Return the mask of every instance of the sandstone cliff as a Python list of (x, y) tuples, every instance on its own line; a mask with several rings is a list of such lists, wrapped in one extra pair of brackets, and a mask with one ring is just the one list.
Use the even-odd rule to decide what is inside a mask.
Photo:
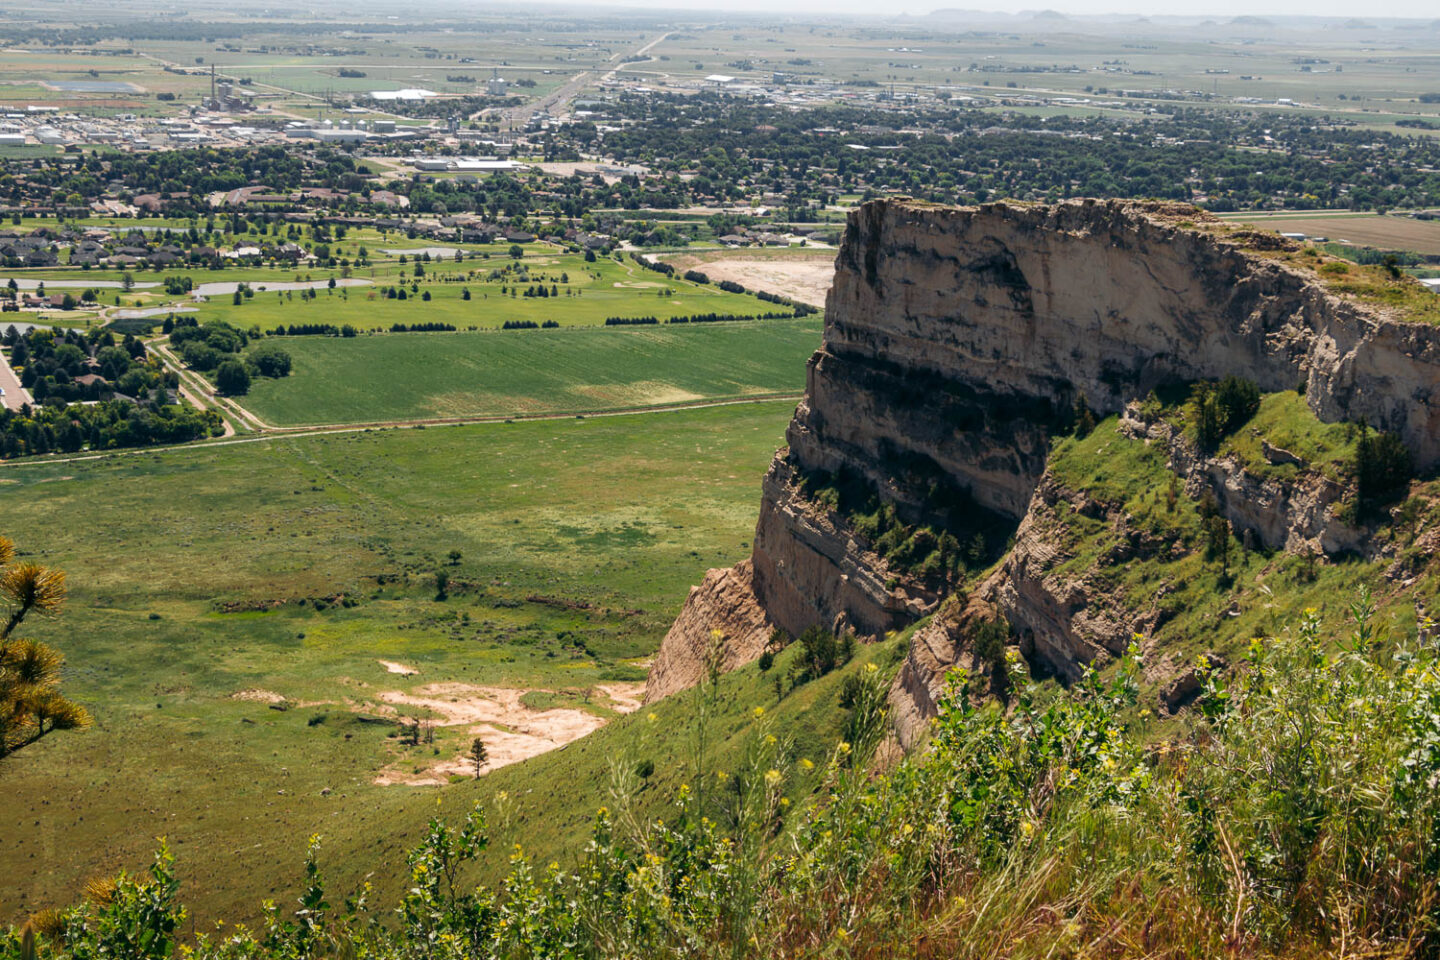
[[(752, 561), (694, 591), (663, 646), (646, 696), (655, 700), (699, 675), (697, 667), (680, 668), (709, 624), (734, 636), (733, 664), (759, 655), (761, 622), (795, 633), (817, 623), (873, 636), (908, 625), (936, 608), (940, 596), (925, 584), (895, 572), (833, 505), (807, 497), (805, 479), (818, 474), (856, 476), (908, 523), (949, 523), (980, 512), (1009, 522), (1014, 547), (977, 594), (1015, 626), (1026, 650), (1062, 676), (1074, 676), (1093, 656), (1116, 653), (1163, 614), (1109, 601), (1062, 567), (1050, 520), (1056, 511), (1088, 510), (1123, 527), (1116, 505), (1090, 502), (1046, 476), (1051, 440), (1082, 396), (1101, 415), (1120, 412), (1159, 386), (1236, 374), (1271, 392), (1304, 388), (1304, 402), (1321, 421), (1359, 420), (1402, 437), (1423, 470), (1440, 462), (1440, 329), (1402, 320), (1331, 292), (1314, 274), (1255, 251), (1190, 207), (1083, 201), (1047, 206), (939, 207), (904, 201), (876, 201), (852, 213), (827, 302), (823, 344), (809, 362), (806, 392), (766, 478)], [(1363, 548), (1364, 534), (1339, 520), (1340, 488), (1312, 474), (1299, 486), (1254, 477), (1241, 464), (1198, 454), (1175, 432), (1132, 411), (1125, 418), (1130, 437), (1162, 449), (1190, 493), (1210, 486), (1231, 522), (1265, 547), (1333, 551)], [(918, 632), (893, 694), (903, 740), (912, 740), (938, 692), (939, 677), (961, 646), (958, 620), (945, 616)], [(722, 577), (755, 608), (739, 621), (711, 583)], [(1164, 550), (1137, 533), (1133, 550)]]

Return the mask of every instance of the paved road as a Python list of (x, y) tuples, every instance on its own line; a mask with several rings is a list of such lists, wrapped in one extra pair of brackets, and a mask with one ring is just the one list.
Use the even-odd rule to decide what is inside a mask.
[[(524, 124), (536, 111), (547, 112), (553, 116), (560, 116), (567, 111), (571, 101), (586, 87), (591, 78), (591, 71), (584, 71), (571, 79), (541, 100), (502, 110), (506, 126), (511, 129)], [(617, 52), (605, 63), (612, 66), (601, 78), (601, 82), (613, 79), (618, 71), (630, 64), (621, 60), (625, 53)], [(650, 50), (671, 35), (667, 32), (645, 44), (629, 55), (647, 55)], [(486, 110), (481, 110), (471, 115), (470, 119), (479, 118)]]
[(18, 410), (23, 404), (31, 402), (31, 397), (22, 387), (7, 359), (0, 353), (0, 387), (4, 392), (3, 402), (6, 407), (13, 410)]

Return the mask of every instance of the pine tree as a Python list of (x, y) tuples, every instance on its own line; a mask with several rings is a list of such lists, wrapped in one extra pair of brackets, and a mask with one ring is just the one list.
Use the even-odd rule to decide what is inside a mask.
[(66, 593), (64, 572), (31, 563), (14, 563), (14, 543), (0, 536), (0, 597), (9, 610), (0, 633), (0, 758), (6, 757), (55, 731), (81, 729), (92, 722), (88, 712), (59, 693), (60, 671), (65, 659), (57, 650), (37, 641), (13, 637), (14, 632), (31, 612), (52, 616), (62, 607)]

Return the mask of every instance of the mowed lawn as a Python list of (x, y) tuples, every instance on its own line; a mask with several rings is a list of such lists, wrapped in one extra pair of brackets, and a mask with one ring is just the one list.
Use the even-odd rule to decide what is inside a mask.
[[(547, 808), (546, 829), (573, 833), (605, 798), (605, 752), (584, 769), (546, 762), (555, 783), (528, 779), (531, 760), (464, 787), (380, 786), (375, 774), (398, 764), (403, 771), (456, 755), (468, 744), (466, 728), (445, 728), (434, 746), (400, 747), (390, 726), (362, 722), (382, 693), (455, 682), (561, 690), (644, 676), (632, 661), (652, 653), (686, 596), (707, 570), (748, 556), (764, 467), (781, 442), (792, 403), (767, 403), (626, 417), (365, 432), (167, 450), (91, 462), (0, 468), (1, 528), (32, 560), (67, 570), (72, 596), (62, 617), (27, 621), (25, 634), (53, 643), (68, 657), (64, 688), (96, 716), (89, 731), (52, 736), (5, 762), (5, 802), (0, 819), (0, 915), (11, 922), (40, 907), (72, 904), (88, 878), (145, 867), (160, 835), (169, 838), (201, 931), (212, 918), (255, 919), (261, 898), (290, 902), (307, 835), (324, 835), (326, 871), (341, 896), (373, 871), (385, 898), (395, 896), (409, 849), (443, 796), (447, 813), (500, 789), (567, 791), (564, 808)], [(292, 710), (272, 710), (258, 689), (289, 698)], [(420, 670), (413, 678), (386, 672), (382, 658)], [(436, 599), (435, 572), (450, 574), (449, 596)], [(527, 799), (518, 816), (537, 812)]]
[(816, 317), (794, 320), (586, 329), (527, 330), (477, 333), (409, 333), (354, 337), (295, 337), (276, 340), (293, 358), (293, 374), (281, 380), (257, 379), (242, 402), (264, 420), (276, 426), (472, 416), (599, 411), (799, 391), (804, 387), (805, 361), (820, 343), (821, 320)]

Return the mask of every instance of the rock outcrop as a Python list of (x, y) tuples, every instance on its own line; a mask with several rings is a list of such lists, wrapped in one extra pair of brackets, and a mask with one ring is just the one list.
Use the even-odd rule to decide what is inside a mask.
[[(1068, 421), (1079, 397), (1100, 415), (1118, 413), (1159, 386), (1236, 374), (1271, 392), (1304, 387), (1305, 402), (1322, 421), (1359, 420), (1402, 437), (1423, 470), (1440, 464), (1440, 331), (1332, 294), (1316, 275), (1252, 251), (1261, 246), (1188, 206), (1082, 201), (1053, 205), (950, 208), (897, 200), (872, 202), (852, 213), (827, 302), (823, 343), (808, 364), (807, 389), (765, 482), (752, 562), (731, 572), (729, 589), (756, 608), (738, 622), (714, 571), (692, 596), (664, 644), (646, 696), (654, 700), (699, 674), (684, 662), (712, 625), (734, 636), (733, 663), (758, 656), (757, 632), (765, 621), (795, 634), (812, 625), (841, 626), (872, 637), (907, 625), (934, 609), (941, 598), (892, 571), (835, 509), (806, 497), (804, 478), (820, 472), (860, 477), (909, 524), (932, 521), (938, 498), (1005, 518), (1016, 530), (1012, 552), (982, 592), (1061, 675), (1076, 675), (1093, 654), (1120, 652), (1149, 615), (1113, 608), (1051, 570), (1041, 514), (1070, 493), (1044, 481), (1051, 436)], [(1270, 546), (1353, 549), (1355, 533), (1336, 521), (1337, 492), (1320, 484), (1302, 491), (1269, 486), (1232, 465), (1187, 454), (1182, 442), (1156, 432), (1149, 440), (1172, 444), (1173, 467), (1191, 484), (1210, 484), (1234, 522)], [(893, 692), (903, 743), (912, 740), (938, 693), (938, 678), (958, 654), (954, 622), (920, 629)], [(1161, 428), (1136, 421), (1140, 434)]]
[(743, 561), (732, 568), (709, 570), (701, 585), (692, 588), (680, 616), (669, 630), (649, 671), (644, 700), (649, 703), (700, 683), (714, 636), (720, 639), (721, 670), (729, 670), (760, 657), (772, 629), (770, 619), (754, 592), (751, 561)]

